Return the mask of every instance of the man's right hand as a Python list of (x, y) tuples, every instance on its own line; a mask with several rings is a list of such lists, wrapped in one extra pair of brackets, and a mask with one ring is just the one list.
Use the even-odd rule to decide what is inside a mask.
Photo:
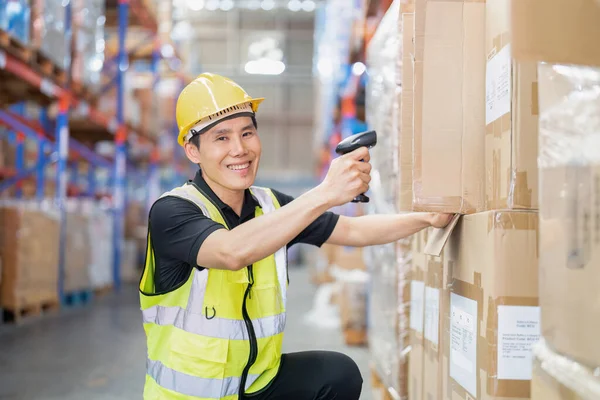
[(351, 201), (357, 196), (368, 191), (371, 178), (370, 176), (371, 168), (369, 150), (365, 147), (361, 147), (351, 152), (343, 155), (333, 160), (324, 181), (319, 185), (318, 190), (323, 193), (328, 203), (331, 207), (343, 205)]

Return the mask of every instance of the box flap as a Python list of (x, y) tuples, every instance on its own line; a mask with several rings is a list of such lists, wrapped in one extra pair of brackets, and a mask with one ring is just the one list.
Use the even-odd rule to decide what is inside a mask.
[(445, 228), (437, 228), (433, 230), (424, 249), (424, 253), (428, 255), (433, 256), (439, 257), (447, 241), (454, 229), (456, 225), (462, 214), (455, 214), (455, 215), (450, 222)]

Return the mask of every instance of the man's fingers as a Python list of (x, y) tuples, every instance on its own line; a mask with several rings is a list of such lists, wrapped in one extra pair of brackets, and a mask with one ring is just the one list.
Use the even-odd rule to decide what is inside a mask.
[(349, 153), (348, 152), (349, 157), (355, 160), (362, 160), (367, 158), (365, 157), (369, 157), (369, 153), (368, 149), (364, 146), (362, 146), (355, 150)]
[(356, 165), (357, 168), (360, 172), (368, 174), (371, 172), (372, 167), (370, 163), (366, 162), (357, 162)]
[(369, 174), (365, 173), (361, 173), (360, 176), (360, 178), (364, 183), (369, 184), (371, 180), (371, 176)]

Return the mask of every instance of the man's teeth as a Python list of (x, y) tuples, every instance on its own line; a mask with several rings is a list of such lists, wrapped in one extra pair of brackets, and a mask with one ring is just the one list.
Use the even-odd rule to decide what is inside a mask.
[(228, 166), (229, 169), (236, 170), (241, 170), (249, 167), (250, 163), (244, 163), (246, 164), (238, 165), (232, 165)]

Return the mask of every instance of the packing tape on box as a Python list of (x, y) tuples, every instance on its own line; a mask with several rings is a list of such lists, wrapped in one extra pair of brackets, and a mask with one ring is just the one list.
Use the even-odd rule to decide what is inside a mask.
[(511, 117), (512, 119), (511, 112), (508, 112), (485, 127), (486, 135), (492, 135), (496, 138), (501, 138), (503, 133), (510, 132), (512, 124)]
[[(486, 176), (488, 187), (491, 187), (491, 192), (486, 189), (486, 209), (491, 210), (512, 209), (517, 205), (524, 208), (531, 209), (533, 202), (533, 190), (530, 186), (527, 171), (521, 171), (508, 167), (503, 175), (501, 172), (502, 149), (494, 149), (492, 152), (492, 169)], [(507, 192), (505, 193), (501, 190), (503, 176), (507, 181)]]
[(531, 210), (523, 211), (521, 212), (512, 210), (504, 212), (502, 211), (490, 212), (488, 218), (488, 233), (495, 228), (499, 228), (505, 230), (515, 229), (520, 230), (537, 230), (539, 225), (539, 219), (535, 218), (532, 226), (531, 219), (529, 218), (532, 212)]
[(412, 13), (414, 13), (415, 9), (414, 1), (409, 3), (402, 3), (400, 7), (401, 7), (401, 14)]
[(531, 107), (532, 107), (531, 111), (532, 115), (538, 116), (539, 114), (539, 87), (538, 82), (532, 82), (532, 98)]
[(413, 183), (413, 211), (418, 212), (435, 212), (448, 213), (471, 214), (475, 213), (477, 210), (472, 204), (460, 196), (450, 196), (436, 197), (430, 196), (426, 197), (422, 197), (422, 186), (420, 180), (420, 169), (415, 167), (415, 173), (419, 170), (419, 180), (415, 180)]
[(492, 41), (493, 45), (492, 51), (491, 49), (487, 57), (488, 61), (492, 59), (495, 55), (499, 53), (502, 48), (509, 44), (510, 44), (510, 33), (508, 32), (504, 32), (494, 37)]
[(509, 171), (510, 181), (509, 196), (505, 199), (501, 199), (501, 203), (513, 206), (516, 205), (522, 206), (527, 208), (531, 208), (533, 204), (533, 189), (529, 186), (528, 171), (519, 171), (514, 169)]

